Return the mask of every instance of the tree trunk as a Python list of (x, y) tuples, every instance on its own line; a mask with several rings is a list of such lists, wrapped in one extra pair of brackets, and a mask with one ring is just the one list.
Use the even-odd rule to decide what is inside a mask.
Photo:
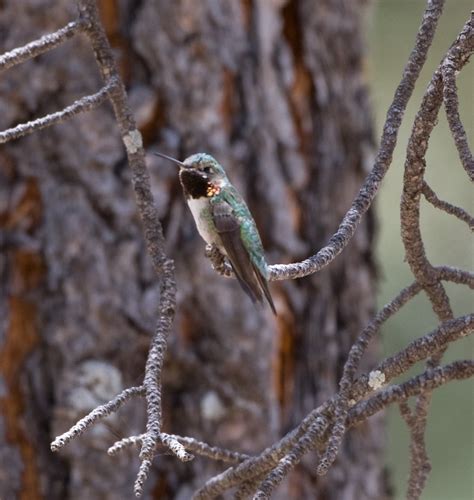
[[(110, 459), (104, 451), (117, 439), (144, 431), (144, 406), (135, 401), (70, 444), (59, 457), (48, 450), (51, 439), (97, 405), (141, 379), (160, 291), (145, 250), (120, 140), (109, 105), (0, 148), (0, 231), (2, 236), (0, 310), (3, 320), (0, 341), (0, 498), (130, 498), (138, 465), (136, 449)], [(363, 0), (223, 1), (100, 1), (105, 28), (117, 54), (146, 146), (181, 159), (196, 151), (213, 153), (246, 199), (256, 220), (270, 263), (301, 260), (322, 246), (334, 232), (369, 167), (373, 139), (366, 83), (364, 79)], [(204, 247), (183, 200), (175, 167), (151, 155), (148, 161), (170, 255), (176, 261), (178, 287), (178, 310), (166, 360), (164, 380), (165, 430), (251, 454), (270, 444), (335, 392), (349, 346), (370, 316), (374, 305), (373, 216), (367, 216), (347, 250), (328, 268), (309, 278), (269, 285), (279, 314), (275, 318), (268, 308), (256, 309), (234, 281), (217, 275), (204, 256)], [(87, 40), (76, 37), (61, 48), (5, 73), (0, 83), (0, 125), (2, 129), (62, 107), (101, 85)], [(315, 456), (308, 455), (275, 496), (279, 498), (378, 499), (385, 497), (382, 424), (379, 418), (350, 432), (333, 467), (325, 477), (315, 477)], [(57, 28), (76, 16), (71, 2), (7, 2), (0, 17), (3, 52)], [(200, 458), (184, 465), (165, 455), (156, 457), (153, 476), (147, 482), (145, 498), (186, 498), (223, 466)]]

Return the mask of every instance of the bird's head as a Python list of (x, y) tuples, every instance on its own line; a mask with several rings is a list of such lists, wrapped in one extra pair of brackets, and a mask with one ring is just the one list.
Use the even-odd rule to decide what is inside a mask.
[(172, 157), (156, 152), (154, 154), (172, 162), (179, 166), (181, 171), (183, 169), (191, 171), (196, 174), (199, 174), (210, 181), (228, 180), (224, 169), (214, 157), (206, 153), (197, 153), (190, 156), (182, 162)]
[(194, 198), (199, 198), (203, 196), (209, 197), (219, 193), (220, 189), (228, 184), (229, 181), (223, 168), (215, 158), (206, 153), (199, 153), (191, 155), (182, 162), (173, 158), (160, 153), (154, 153), (157, 155), (171, 161), (180, 167), (180, 180), (186, 193)]
[(217, 160), (212, 156), (206, 153), (198, 153), (190, 156), (184, 160), (182, 168), (186, 168), (191, 169), (203, 176), (209, 181), (215, 183), (219, 183), (228, 179), (223, 168)]

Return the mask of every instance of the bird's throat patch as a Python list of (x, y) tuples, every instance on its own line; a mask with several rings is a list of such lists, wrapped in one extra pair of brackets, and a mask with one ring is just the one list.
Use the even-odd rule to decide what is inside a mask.
[(216, 184), (209, 183), (206, 190), (206, 196), (208, 197), (212, 197), (220, 193), (221, 189), (217, 184)]

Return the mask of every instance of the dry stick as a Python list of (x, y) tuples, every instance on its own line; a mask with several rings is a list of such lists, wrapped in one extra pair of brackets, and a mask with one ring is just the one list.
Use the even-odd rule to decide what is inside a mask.
[(230, 463), (239, 463), (251, 458), (249, 455), (213, 446), (190, 437), (183, 437), (175, 435), (170, 435), (183, 445), (188, 450), (205, 457), (215, 460)]
[[(160, 300), (157, 324), (146, 363), (144, 385), (146, 389), (147, 411), (147, 429), (140, 455), (141, 463), (134, 489), (136, 495), (140, 496), (152, 462), (161, 429), (162, 410), (161, 405), (161, 374), (167, 339), (173, 321), (176, 304), (176, 286), (174, 272), (174, 263), (166, 256), (162, 229), (150, 187), (150, 181), (145, 162), (145, 155), (141, 136), (127, 102), (127, 97), (123, 83), (119, 79), (120, 83), (111, 93), (110, 97), (121, 136), (125, 146), (128, 160), (132, 173), (132, 180), (138, 209), (142, 222), (148, 250), (154, 267), (160, 279)], [(107, 82), (114, 78), (121, 79), (109, 44), (98, 14), (97, 6), (94, 0), (77, 0), (79, 11), (85, 26), (85, 32), (90, 40), (103, 80)]]
[(110, 456), (114, 456), (125, 449), (130, 447), (141, 446), (144, 437), (143, 433), (139, 435), (136, 435), (123, 438), (120, 440), (115, 442), (112, 446), (108, 448), (107, 453)]
[[(230, 463), (239, 463), (251, 457), (248, 455), (217, 447), (212, 446), (204, 442), (197, 440), (194, 438), (162, 433), (161, 432), (159, 440), (161, 443), (165, 439), (170, 439), (179, 443), (187, 450), (205, 457), (218, 461)], [(133, 446), (140, 446), (146, 434), (136, 436), (128, 437), (116, 442), (114, 445), (109, 448), (107, 452), (110, 456), (114, 456), (126, 448)]]
[(422, 187), (422, 193), (427, 201), (437, 208), (447, 213), (456, 217), (460, 220), (468, 224), (469, 228), (474, 231), (474, 217), (472, 216), (460, 207), (451, 204), (445, 201), (439, 199), (436, 194), (424, 180)]
[[(407, 261), (416, 279), (423, 287), (439, 320), (444, 321), (453, 317), (448, 297), (444, 288), (437, 276), (436, 271), (426, 257), (420, 226), (420, 199), (423, 186), (425, 167), (425, 157), (430, 135), (437, 121), (438, 114), (443, 98), (442, 68), (448, 60), (453, 70), (460, 70), (467, 61), (474, 48), (473, 18), (471, 16), (441, 65), (434, 74), (415, 119), (411, 136), (408, 142), (401, 205), (401, 232)], [(415, 410), (415, 418), (411, 420), (410, 431), (411, 466), (407, 494), (407, 499), (418, 499), (424, 488), (431, 466), (426, 452), (425, 433), (428, 407), (431, 399), (430, 393), (426, 392), (418, 397)], [(437, 366), (442, 356), (442, 350), (427, 362), (429, 366)], [(401, 410), (406, 414), (407, 408)]]
[(16, 48), (8, 52), (0, 57), (0, 71), (6, 70), (16, 65), (24, 62), (48, 51), (60, 45), (73, 36), (83, 28), (81, 21), (73, 21), (57, 31), (43, 36), (39, 39), (32, 42), (22, 47)]
[[(426, 450), (424, 443), (414, 439), (412, 439), (410, 445), (411, 452), (412, 456), (416, 456), (421, 465), (421, 470), (423, 474), (429, 475), (431, 468), (425, 464), (429, 464), (429, 457)], [(399, 411), (401, 416), (410, 430), (416, 426), (416, 422), (417, 418), (421, 418), (416, 413), (412, 411), (408, 403), (408, 399), (400, 402), (399, 407)]]
[[(292, 448), (299, 437), (303, 435), (312, 424), (316, 418), (322, 418), (322, 414), (329, 417), (336, 399), (333, 398), (307, 416), (299, 427), (284, 437), (281, 441), (265, 451), (256, 459), (251, 459), (235, 469), (230, 469), (215, 478), (213, 478), (196, 494), (196, 498), (211, 498), (242, 481), (247, 480), (276, 465), (286, 452)], [(410, 344), (407, 349), (390, 358), (378, 366), (372, 373), (377, 372), (384, 375), (386, 380), (398, 375), (410, 368), (414, 363), (436, 352), (449, 342), (456, 340), (474, 326), (474, 320), (473, 316), (467, 316), (447, 325), (443, 325), (431, 334)], [(371, 390), (369, 384), (371, 379), (370, 374), (361, 377), (353, 387), (352, 398), (362, 398)], [(443, 267), (440, 271), (444, 278), (459, 282), (469, 281), (461, 278), (462, 271)], [(441, 327), (449, 329), (441, 332)]]
[(58, 451), (76, 437), (84, 433), (86, 429), (90, 427), (99, 420), (104, 418), (115, 412), (130, 399), (136, 396), (142, 396), (145, 392), (144, 386), (139, 386), (125, 389), (118, 395), (110, 401), (97, 407), (79, 421), (65, 433), (55, 438), (51, 445), (51, 451)]
[[(369, 399), (358, 403), (348, 412), (348, 428), (360, 423), (384, 408), (389, 404), (419, 394), (424, 390), (431, 390), (453, 379), (461, 380), (472, 376), (474, 369), (474, 361), (458, 361), (442, 368), (430, 369), (402, 384), (388, 387)], [(312, 434), (309, 442), (306, 434), (292, 449), (290, 453), (280, 460), (278, 464), (261, 485), (253, 499), (269, 498), (271, 493), (281, 482), (288, 473), (301, 459), (304, 454), (314, 448), (316, 444), (323, 445), (328, 439), (329, 424), (323, 420), (317, 421), (310, 427)]]
[(459, 284), (463, 284), (467, 286), (472, 289), (474, 289), (474, 273), (464, 270), (456, 268), (449, 266), (442, 266), (435, 268), (438, 275), (441, 280), (452, 282)]
[(369, 374), (361, 375), (353, 385), (351, 393), (351, 397), (355, 399), (365, 395), (364, 385), (371, 386), (371, 374), (375, 372), (380, 372), (385, 380), (385, 383), (391, 379), (400, 375), (409, 369), (416, 363), (428, 358), (451, 343), (461, 338), (466, 336), (474, 330), (474, 314), (469, 314), (443, 322), (438, 327), (428, 334), (411, 342), (403, 349), (396, 354), (385, 359), (373, 370)]
[(71, 105), (60, 111), (52, 113), (40, 118), (16, 126), (0, 133), (0, 144), (10, 141), (61, 122), (72, 117), (77, 114), (91, 110), (98, 107), (107, 99), (111, 92), (118, 84), (117, 79), (111, 79), (103, 88), (96, 93), (88, 96), (83, 97), (77, 100)]
[(456, 82), (456, 66), (455, 62), (448, 58), (443, 65), (442, 69), (443, 89), (443, 96), (446, 113), (450, 129), (461, 160), (462, 165), (472, 181), (474, 181), (474, 159), (469, 147), (466, 133), (460, 118), (458, 96)]
[[(407, 371), (417, 362), (424, 360), (449, 344), (465, 336), (474, 329), (474, 314), (460, 317), (443, 323), (430, 333), (411, 342), (407, 347), (396, 354), (384, 360), (369, 373), (361, 376), (353, 383), (350, 393), (350, 399), (356, 402), (361, 400), (374, 391), (376, 387), (373, 383), (374, 374), (383, 379), (385, 383)], [(279, 460), (292, 451), (295, 446), (317, 419), (325, 419), (320, 424), (326, 431), (333, 420), (336, 397), (333, 397), (307, 415), (296, 429), (291, 431), (278, 442), (265, 450), (257, 457), (251, 458), (239, 465), (229, 469), (207, 481), (205, 485), (195, 493), (195, 498), (201, 500), (215, 497), (221, 494), (227, 489), (231, 488), (242, 482), (250, 480), (254, 477), (276, 466)], [(314, 447), (318, 443), (314, 442)]]
[[(385, 408), (389, 404), (399, 401), (405, 401), (410, 397), (415, 396), (425, 391), (430, 391), (452, 380), (462, 380), (471, 377), (474, 373), (474, 363), (471, 359), (464, 361), (457, 361), (447, 366), (430, 369), (402, 384), (389, 387), (367, 400), (360, 402), (349, 411), (348, 418), (348, 428), (358, 424)], [(270, 493), (275, 489), (284, 477), (301, 459), (300, 447), (296, 447), (297, 451), (294, 451), (282, 460), (272, 473), (263, 483), (261, 489), (253, 498), (269, 498)], [(318, 437), (321, 442), (326, 439), (322, 432)]]
[(383, 409), (389, 404), (400, 401), (406, 400), (411, 397), (421, 394), (427, 391), (431, 392), (434, 389), (452, 380), (463, 380), (474, 376), (474, 360), (463, 360), (457, 361), (443, 367), (430, 368), (421, 374), (399, 385), (391, 386), (367, 400), (359, 402), (354, 408), (350, 410), (348, 417), (348, 425), (352, 426), (362, 422)]
[[(177, 458), (184, 462), (194, 459), (192, 454), (187, 453), (186, 448), (180, 441), (182, 439), (190, 439), (194, 442), (193, 438), (183, 438), (165, 433), (160, 433), (157, 439), (157, 444), (162, 444), (169, 448)], [(146, 433), (141, 435), (132, 436), (124, 438), (114, 443), (107, 451), (109, 456), (115, 456), (121, 451), (132, 446), (142, 446), (143, 442), (147, 437)]]
[[(430, 135), (437, 121), (438, 112), (443, 100), (441, 70), (443, 63), (434, 74), (423, 99), (420, 109), (416, 117), (407, 149), (407, 156), (405, 164), (404, 184), (401, 203), (401, 233), (406, 252), (407, 261), (416, 279), (423, 287), (429, 297), (435, 313), (443, 320), (453, 317), (447, 296), (436, 275), (436, 271), (427, 260), (421, 235), (420, 224), (420, 198), (423, 187), (423, 177), (425, 169), (425, 156)], [(474, 39), (473, 18), (466, 24), (446, 58), (457, 70), (461, 69), (474, 49)]]

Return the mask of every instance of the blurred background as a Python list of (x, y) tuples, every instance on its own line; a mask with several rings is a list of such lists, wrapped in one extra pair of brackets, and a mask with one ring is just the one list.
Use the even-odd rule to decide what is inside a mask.
[[(412, 276), (404, 258), (404, 251), (400, 236), (399, 206), (406, 146), (415, 114), (419, 107), (423, 93), (439, 61), (467, 19), (473, 3), (463, 0), (447, 1), (426, 65), (417, 84), (402, 125), (392, 167), (386, 177), (377, 201), (379, 228), (377, 252), (381, 275), (379, 286), (378, 303), (380, 307), (395, 296), (398, 290), (412, 281)], [(474, 498), (474, 387), (472, 379), (447, 385), (434, 393), (431, 411), (428, 420), (427, 443), (433, 469), (422, 497), (426, 500), (439, 500), (449, 498), (467, 500)], [(368, 44), (370, 55), (369, 72), (378, 136), (400, 75), (412, 47), (413, 40), (425, 2), (421, 0), (377, 0), (369, 20)], [(451, 137), (444, 110), (440, 111), (439, 122), (432, 135), (428, 151), (426, 179), (440, 198), (466, 208), (472, 214), (474, 210), (474, 199), (470, 182), (459, 161), (457, 150)], [(472, 235), (465, 224), (423, 202), (422, 207), (422, 233), (429, 258), (434, 265), (446, 264), (472, 270), (474, 256)], [(389, 322), (383, 330), (383, 342), (385, 354), (394, 353), (415, 337), (434, 328), (436, 321), (427, 299), (421, 294)], [(391, 407), (388, 413), (388, 448), (387, 459), (393, 474), (397, 498), (404, 498), (409, 468), (409, 443), (407, 431), (396, 407)], [(458, 76), (458, 84), (461, 116), (472, 147), (474, 143), (474, 103), (473, 99), (474, 67), (472, 62)], [(447, 286), (455, 315), (471, 312), (474, 304), (472, 292), (466, 287)], [(458, 342), (447, 351), (443, 361), (472, 358), (474, 347), (473, 338), (469, 337)]]

